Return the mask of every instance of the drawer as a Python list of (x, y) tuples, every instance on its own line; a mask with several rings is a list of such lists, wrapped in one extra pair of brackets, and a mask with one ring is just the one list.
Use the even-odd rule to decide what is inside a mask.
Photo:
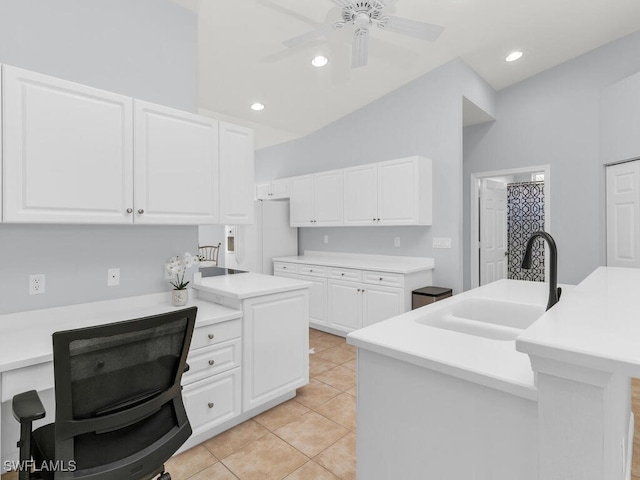
[(182, 393), (186, 411), (193, 430), (193, 434), (197, 434), (240, 415), (241, 411), (241, 382), (240, 367), (227, 372), (219, 374), (185, 386)]
[(384, 272), (366, 271), (362, 273), (364, 274), (363, 282), (371, 284), (402, 287), (404, 284), (404, 275), (392, 273)]
[(1, 398), (2, 402), (9, 400), (15, 395), (30, 390), (43, 391), (54, 387), (54, 379), (53, 362), (49, 362), (7, 371), (2, 373), (2, 394)]
[(329, 273), (329, 278), (341, 279), (355, 281), (362, 281), (362, 272), (359, 270), (339, 268), (330, 268)]
[(228, 321), (199, 327), (195, 327), (191, 343), (190, 351), (200, 348), (212, 345), (232, 339), (240, 337), (242, 328), (240, 318)]
[(278, 262), (274, 262), (274, 272), (298, 273), (298, 265), (296, 264), (282, 263)]
[(241, 362), (241, 342), (240, 337), (229, 341), (219, 343), (209, 347), (204, 347), (190, 352), (187, 359), (190, 368), (188, 372), (183, 375), (183, 385), (187, 385), (203, 378), (223, 372), (239, 366)]
[(310, 265), (298, 265), (298, 273), (300, 274), (323, 277), (326, 276), (327, 268), (322, 266)]

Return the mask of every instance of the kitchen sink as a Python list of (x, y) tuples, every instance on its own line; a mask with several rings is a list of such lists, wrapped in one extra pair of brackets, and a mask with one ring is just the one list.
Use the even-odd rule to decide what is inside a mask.
[(448, 308), (434, 312), (430, 312), (416, 322), (429, 326), (492, 339), (506, 341), (513, 340), (545, 312), (544, 306), (525, 304), (478, 298), (471, 298), (452, 303)]

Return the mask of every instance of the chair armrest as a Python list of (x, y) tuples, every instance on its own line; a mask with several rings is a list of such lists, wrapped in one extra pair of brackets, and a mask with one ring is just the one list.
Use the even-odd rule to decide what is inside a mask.
[(12, 400), (12, 405), (13, 415), (16, 420), (21, 423), (34, 421), (45, 417), (46, 412), (37, 392), (34, 389), (14, 396)]

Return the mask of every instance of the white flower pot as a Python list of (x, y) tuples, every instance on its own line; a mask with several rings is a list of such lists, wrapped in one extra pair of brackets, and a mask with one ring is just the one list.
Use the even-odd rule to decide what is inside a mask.
[(186, 289), (182, 289), (184, 290), (173, 290), (172, 293), (172, 304), (175, 306), (183, 306), (187, 304), (189, 297), (188, 290)]

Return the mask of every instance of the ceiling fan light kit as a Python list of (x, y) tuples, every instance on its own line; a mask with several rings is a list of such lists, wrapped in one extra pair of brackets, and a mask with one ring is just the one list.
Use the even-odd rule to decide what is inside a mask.
[(338, 21), (324, 25), (315, 30), (293, 38), (282, 43), (290, 48), (309, 41), (326, 34), (349, 25), (354, 25), (354, 39), (352, 49), (352, 68), (357, 68), (368, 64), (369, 34), (370, 26), (375, 25), (381, 29), (390, 31), (427, 41), (435, 41), (440, 35), (444, 29), (443, 27), (414, 20), (384, 14), (383, 10), (398, 0), (331, 0), (342, 9), (342, 21)]

